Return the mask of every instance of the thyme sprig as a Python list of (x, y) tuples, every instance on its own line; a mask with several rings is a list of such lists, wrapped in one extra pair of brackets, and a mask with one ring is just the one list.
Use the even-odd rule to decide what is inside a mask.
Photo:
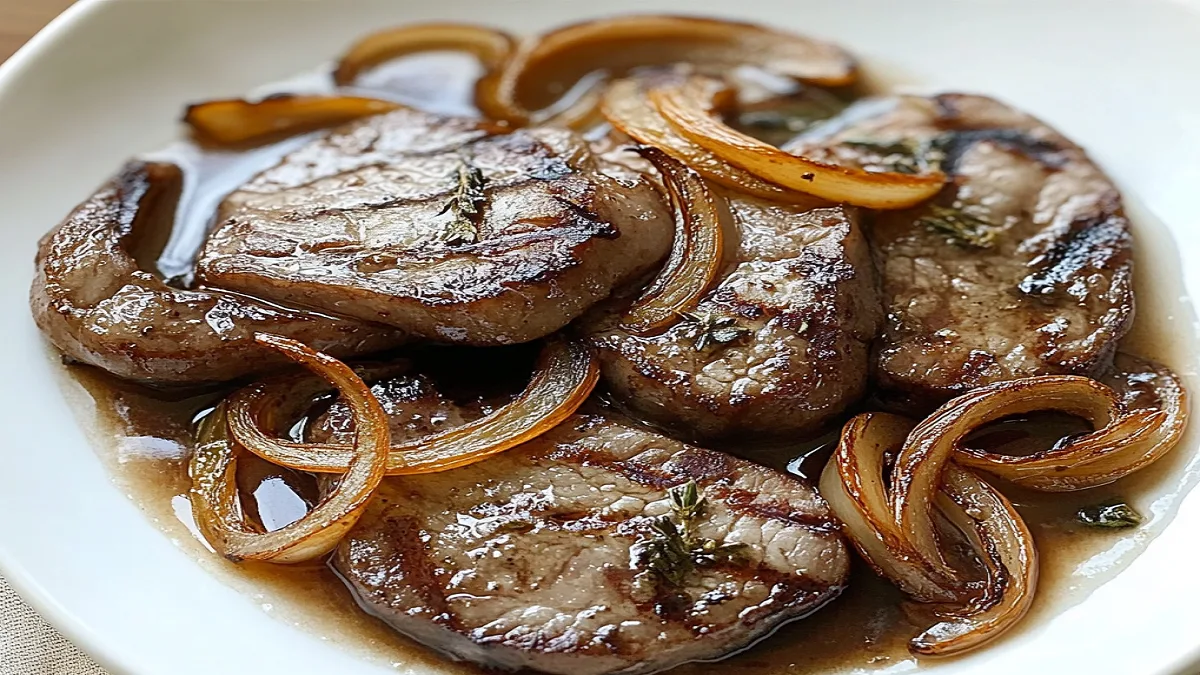
[(983, 249), (990, 248), (995, 245), (996, 235), (995, 227), (988, 221), (957, 206), (944, 206), (933, 204), (926, 214), (917, 219), (916, 224), (945, 235), (954, 243), (960, 246)]
[(478, 223), (486, 197), (483, 189), (485, 180), (481, 170), (476, 167), (464, 158), (457, 169), (457, 187), (454, 194), (438, 215), (451, 212), (453, 217), (442, 232), (441, 240), (450, 246), (477, 243), (480, 235)]
[(661, 583), (678, 589), (684, 585), (697, 568), (742, 559), (747, 551), (744, 544), (718, 544), (715, 540), (699, 537), (698, 532), (699, 521), (705, 516), (707, 502), (694, 480), (669, 488), (668, 493), (672, 514), (658, 517), (651, 525), (651, 536), (637, 543), (637, 565), (641, 570), (634, 578), (635, 593), (645, 600), (651, 598)]
[(737, 319), (732, 317), (717, 315), (710, 311), (700, 312), (686, 312), (679, 314), (683, 320), (694, 325), (693, 347), (696, 352), (703, 351), (713, 344), (727, 344), (735, 341), (749, 334), (750, 330), (738, 324)]

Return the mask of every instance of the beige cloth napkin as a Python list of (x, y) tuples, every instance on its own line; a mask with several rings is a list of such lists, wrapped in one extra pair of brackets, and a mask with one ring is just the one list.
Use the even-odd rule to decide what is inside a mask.
[(0, 675), (106, 675), (104, 670), (76, 647), (65, 639), (30, 608), (21, 599), (4, 579), (0, 577)]

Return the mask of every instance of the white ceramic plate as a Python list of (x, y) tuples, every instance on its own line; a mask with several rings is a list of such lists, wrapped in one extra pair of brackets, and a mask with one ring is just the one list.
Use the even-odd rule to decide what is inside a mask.
[[(270, 616), (251, 598), (208, 573), (142, 515), (110, 482), (54, 377), (56, 371), (29, 317), (26, 298), (35, 241), (132, 153), (154, 149), (173, 139), (182, 103), (207, 97), (235, 95), (331, 59), (357, 36), (384, 26), (430, 19), (462, 19), (491, 23), (524, 33), (601, 12), (684, 11), (760, 21), (840, 41), (889, 78), (921, 87), (975, 91), (999, 96), (1046, 119), (1083, 145), (1118, 180), (1134, 204), (1143, 275), (1152, 270), (1182, 284), (1152, 300), (1164, 308), (1154, 329), (1174, 338), (1175, 365), (1200, 393), (1194, 370), (1194, 315), (1183, 294), (1200, 296), (1200, 239), (1196, 211), (1200, 181), (1200, 5), (1187, 0), (979, 2), (944, 0), (801, 2), (782, 0), (607, 2), (461, 0), (163, 1), (81, 1), (0, 69), (0, 232), (0, 300), (7, 321), (0, 367), (9, 384), (0, 389), (0, 426), (5, 432), (0, 493), (0, 569), (53, 624), (116, 673), (154, 674), (423, 672), (427, 668), (409, 664), (377, 665)], [(1127, 569), (1070, 609), (980, 654), (933, 668), (940, 673), (1085, 672), (1091, 675), (1192, 672), (1200, 641), (1200, 542), (1200, 493), (1171, 501), (1195, 481), (1194, 461), (1165, 480), (1150, 509), (1163, 531)], [(1194, 455), (1194, 436), (1176, 452)], [(1174, 243), (1160, 234), (1161, 223), (1173, 233)]]

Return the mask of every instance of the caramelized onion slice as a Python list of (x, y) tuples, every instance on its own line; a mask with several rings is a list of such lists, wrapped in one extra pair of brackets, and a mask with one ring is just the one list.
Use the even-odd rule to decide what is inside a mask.
[[(1043, 376), (987, 385), (948, 402), (918, 427), (908, 439), (913, 457), (931, 452), (940, 456), (953, 451), (957, 462), (1032, 489), (1047, 491), (1070, 491), (1105, 485), (1139, 470), (1160, 458), (1177, 443), (1187, 425), (1188, 409), (1187, 395), (1177, 375), (1162, 366), (1145, 364), (1145, 376), (1151, 379), (1154, 398), (1151, 407), (1135, 408), (1126, 405), (1110, 387), (1087, 378), (1072, 376)], [(1095, 431), (1061, 442), (1054, 449), (1022, 456), (1002, 455), (965, 447), (961, 441), (974, 430), (998, 419), (1041, 411), (1057, 411), (1075, 415), (1089, 422)]]
[(355, 443), (349, 450), (344, 473), (334, 489), (314, 508), (298, 521), (272, 532), (265, 532), (246, 519), (241, 509), (236, 480), (238, 446), (229, 439), (225, 402), (201, 423), (196, 450), (190, 464), (192, 487), (189, 494), (194, 516), (201, 533), (217, 552), (234, 561), (250, 559), (278, 563), (299, 563), (319, 557), (331, 551), (358, 520), (385, 473), (390, 436), (387, 416), (365, 383), (345, 364), (287, 338), (258, 333), (255, 338), (259, 343), (275, 349), (305, 366), (337, 388), (350, 407), (355, 421)]
[(388, 112), (400, 108), (399, 104), (378, 99), (349, 96), (299, 95), (278, 95), (255, 102), (238, 99), (210, 101), (189, 106), (183, 120), (201, 141), (220, 146), (243, 146), (333, 126), (364, 117)]
[(807, 199), (806, 195), (785, 189), (731, 164), (687, 139), (668, 123), (650, 103), (644, 86), (649, 80), (625, 79), (613, 83), (604, 94), (601, 109), (605, 118), (617, 129), (640, 143), (657, 148), (706, 178), (727, 188), (772, 201), (792, 201)]
[[(421, 474), (443, 471), (471, 464), (529, 441), (556, 426), (574, 412), (588, 396), (598, 381), (599, 370), (591, 351), (580, 343), (554, 339), (547, 342), (539, 357), (536, 372), (527, 388), (511, 402), (479, 420), (407, 443), (392, 446), (386, 460), (386, 474), (391, 475)], [(342, 444), (299, 443), (279, 439), (263, 430), (273, 428), (264, 422), (270, 411), (288, 397), (291, 388), (285, 380), (247, 386), (229, 398), (230, 433), (234, 439), (255, 454), (270, 462), (295, 469), (320, 473), (343, 473), (354, 459), (353, 448)]]
[(374, 33), (356, 42), (339, 61), (333, 75), (335, 83), (340, 86), (351, 85), (362, 72), (390, 60), (417, 53), (432, 51), (459, 51), (469, 53), (476, 57), (485, 69), (484, 79), (499, 77), (501, 71), (516, 47), (516, 40), (508, 34), (498, 30), (477, 25), (453, 23), (428, 23), (405, 26)]
[(966, 607), (941, 611), (942, 619), (910, 641), (910, 650), (924, 656), (950, 656), (974, 649), (999, 636), (1025, 616), (1032, 604), (1038, 580), (1038, 558), (1031, 532), (1010, 502), (994, 488), (969, 471), (951, 463), (944, 467), (938, 502), (941, 512), (965, 535), (988, 572), (984, 596)]
[(915, 541), (894, 516), (895, 505), (903, 493), (889, 492), (884, 479), (884, 456), (904, 446), (911, 422), (901, 417), (879, 413), (867, 413), (853, 418), (844, 428), (839, 445), (819, 480), (821, 493), (843, 525), (843, 531), (878, 573), (892, 581), (914, 600), (936, 604), (939, 621), (910, 642), (912, 652), (926, 656), (947, 656), (973, 649), (995, 638), (1017, 623), (1030, 608), (1037, 581), (1037, 558), (1032, 536), (1012, 504), (984, 481), (951, 462), (941, 466), (921, 467), (939, 477), (934, 492), (925, 496), (927, 508), (938, 508), (945, 520), (962, 532), (987, 574), (981, 588), (945, 563), (939, 539), (929, 542)]
[(884, 468), (884, 455), (899, 450), (913, 424), (907, 418), (884, 413), (865, 413), (852, 418), (843, 428), (839, 443), (820, 478), (820, 493), (843, 525), (843, 531), (863, 557), (880, 575), (890, 580), (909, 596), (921, 602), (956, 602), (962, 600), (965, 589), (955, 575), (946, 575), (925, 561), (933, 552), (920, 553), (914, 549), (900, 531), (892, 515), (892, 501), (887, 490)]
[(668, 327), (677, 321), (682, 313), (693, 309), (716, 279), (721, 267), (724, 248), (720, 201), (699, 175), (655, 148), (643, 148), (639, 152), (656, 167), (662, 176), (675, 211), (675, 236), (671, 253), (659, 274), (622, 317), (621, 327), (635, 333), (643, 334)]
[(649, 99), (660, 115), (684, 137), (720, 158), (765, 180), (791, 190), (807, 193), (833, 202), (846, 203), (877, 209), (894, 209), (910, 207), (928, 199), (938, 193), (947, 178), (943, 173), (910, 174), (891, 172), (871, 172), (859, 168), (826, 163), (791, 154), (733, 129), (716, 118), (722, 99), (727, 97), (727, 86), (723, 81), (702, 75), (693, 75), (684, 80), (664, 80), (649, 90)]
[(518, 124), (540, 120), (536, 113), (548, 107), (588, 75), (601, 70), (616, 78), (635, 68), (690, 63), (700, 67), (755, 65), (808, 83), (825, 86), (841, 86), (853, 83), (859, 73), (852, 57), (835, 45), (750, 24), (688, 17), (647, 15), (621, 17), (570, 25), (524, 43), (495, 83), (479, 89), (478, 107), (492, 118)]

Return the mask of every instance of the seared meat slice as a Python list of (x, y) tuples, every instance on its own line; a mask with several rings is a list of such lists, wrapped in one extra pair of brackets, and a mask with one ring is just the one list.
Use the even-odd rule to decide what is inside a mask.
[[(442, 473), (386, 479), (360, 522), (338, 549), (332, 562), (364, 608), (403, 633), (453, 657), (501, 668), (525, 668), (576, 675), (653, 672), (691, 660), (715, 658), (749, 644), (784, 622), (810, 614), (839, 593), (848, 573), (848, 555), (826, 506), (809, 486), (780, 473), (718, 453), (703, 450), (597, 415), (576, 415), (543, 437), (478, 464)], [(721, 562), (682, 568), (676, 584), (660, 578), (646, 566), (656, 518), (673, 513), (666, 490), (694, 478), (706, 496), (696, 536), (718, 544), (744, 544)], [(345, 411), (339, 407), (317, 423), (313, 439), (345, 438)], [(446, 403), (421, 395), (415, 397), (418, 417), (449, 409)], [(393, 405), (393, 432), (409, 438), (413, 411), (399, 413)]]
[(948, 93), (931, 98), (911, 97), (861, 103), (789, 146), (796, 150), (856, 154), (881, 164), (912, 168), (915, 162), (940, 163), (952, 179), (940, 196), (919, 208), (876, 215), (870, 232), (881, 273), (887, 322), (874, 359), (880, 384), (892, 392), (897, 406), (923, 410), (979, 385), (1026, 376), (1066, 373), (1096, 375), (1103, 371), (1133, 318), (1131, 238), (1118, 191), (1080, 148), (1036, 119), (989, 98)]
[(604, 173), (605, 163), (592, 155), (583, 140), (565, 130), (542, 128), (499, 134), (477, 122), (403, 110), (347, 125), (293, 153), (228, 197), (220, 211), (220, 224), (206, 244), (198, 265), (199, 277), (213, 285), (371, 321), (387, 323), (432, 340), (478, 345), (517, 343), (533, 340), (559, 329), (624, 281), (644, 272), (667, 254), (671, 237), (670, 216), (655, 186), (639, 176), (621, 181)]
[(102, 368), (121, 377), (165, 383), (191, 383), (232, 379), (287, 363), (284, 357), (253, 342), (254, 332), (268, 332), (291, 337), (335, 356), (350, 357), (394, 346), (402, 340), (398, 332), (388, 328), (274, 305), (213, 289), (183, 290), (167, 286), (161, 279), (140, 268), (133, 254), (143, 239), (154, 236), (153, 228), (168, 228), (182, 180), (179, 168), (169, 164), (132, 162), (41, 241), (35, 263), (37, 272), (31, 291), (31, 304), (36, 324), (56, 347), (72, 359)]
[(737, 246), (723, 279), (709, 291), (695, 312), (659, 335), (639, 337), (618, 328), (619, 311), (605, 313), (592, 329), (590, 340), (598, 351), (606, 381), (622, 403), (675, 432), (695, 438), (729, 437), (746, 433), (785, 435), (815, 430), (838, 415), (863, 395), (868, 375), (868, 349), (880, 322), (879, 300), (868, 245), (862, 233), (857, 210), (815, 202), (798, 205), (774, 204), (743, 196), (728, 195)]

